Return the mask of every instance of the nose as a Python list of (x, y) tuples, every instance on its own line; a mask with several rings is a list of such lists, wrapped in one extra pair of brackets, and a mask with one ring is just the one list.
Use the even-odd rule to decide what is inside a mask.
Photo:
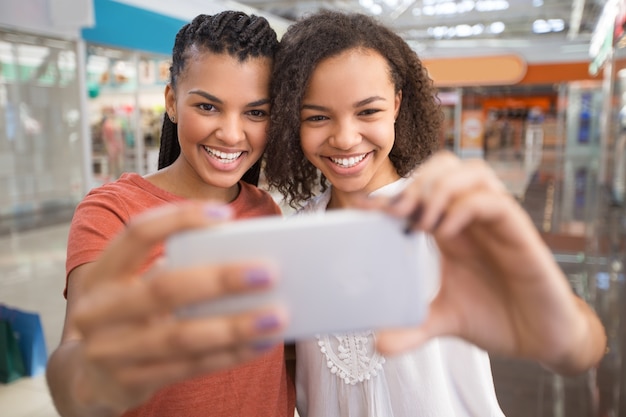
[(239, 114), (224, 114), (216, 132), (216, 137), (227, 145), (234, 145), (244, 140), (245, 136), (244, 125)]
[(361, 140), (361, 134), (359, 133), (358, 126), (354, 121), (345, 119), (347, 120), (340, 120), (336, 122), (333, 130), (329, 139), (329, 144), (334, 147), (341, 150), (349, 150), (359, 143)]

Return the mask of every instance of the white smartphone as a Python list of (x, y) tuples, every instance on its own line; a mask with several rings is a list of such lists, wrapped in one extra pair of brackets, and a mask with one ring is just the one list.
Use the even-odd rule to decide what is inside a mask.
[(271, 303), (280, 303), (287, 309), (290, 321), (283, 338), (289, 341), (309, 337), (319, 334), (416, 325), (422, 321), (439, 280), (439, 260), (434, 241), (422, 233), (405, 233), (403, 222), (379, 212), (355, 210), (337, 210), (316, 214), (287, 217), (265, 217), (227, 223), (214, 227), (186, 232), (171, 237), (166, 243), (166, 263), (173, 268), (207, 263), (259, 259), (270, 260), (279, 267), (280, 275), (278, 284), (269, 292), (233, 296), (200, 304), (184, 309), (181, 314), (188, 315), (226, 314), (250, 309)]

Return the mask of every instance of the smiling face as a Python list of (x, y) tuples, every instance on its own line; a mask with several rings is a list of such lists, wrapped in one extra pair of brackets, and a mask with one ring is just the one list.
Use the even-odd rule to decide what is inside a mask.
[(398, 179), (398, 175), (389, 157), (394, 141), (394, 122), (400, 107), (401, 93), (396, 93), (390, 75), (390, 70), (385, 59), (375, 51), (367, 49), (352, 49), (320, 62), (312, 74), (302, 102), (300, 135), (303, 152), (309, 161), (318, 168), (333, 185), (330, 207), (347, 206), (352, 193), (371, 192)]
[(238, 193), (238, 182), (249, 168), (261, 157), (265, 147), (270, 108), (269, 91), (271, 60), (267, 58), (250, 58), (242, 62), (227, 54), (217, 54), (206, 52), (190, 59), (184, 76), (180, 77), (174, 90), (170, 85), (166, 89), (166, 106), (168, 115), (175, 117), (181, 151), (179, 158), (168, 169), (171, 183), (177, 183), (176, 193), (187, 197), (216, 199), (225, 202), (232, 201)]

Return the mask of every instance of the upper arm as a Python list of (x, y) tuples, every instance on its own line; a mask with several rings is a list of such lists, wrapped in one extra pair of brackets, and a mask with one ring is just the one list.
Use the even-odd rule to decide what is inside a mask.
[(79, 266), (73, 269), (68, 276), (67, 283), (67, 298), (65, 320), (62, 335), (61, 343), (70, 340), (75, 340), (80, 339), (80, 334), (74, 325), (72, 320), (76, 305), (83, 291), (82, 284), (85, 280), (85, 277), (88, 276), (90, 270), (94, 262), (90, 262)]

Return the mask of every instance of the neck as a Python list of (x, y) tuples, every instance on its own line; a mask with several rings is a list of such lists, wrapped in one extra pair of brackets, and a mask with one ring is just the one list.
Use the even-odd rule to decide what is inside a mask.
[(237, 183), (227, 188), (218, 187), (207, 184), (194, 175), (183, 169), (175, 161), (175, 163), (152, 174), (146, 175), (145, 178), (153, 184), (158, 187), (173, 194), (189, 199), (210, 200), (220, 203), (226, 204), (235, 200), (239, 193), (240, 189), (239, 184)]

